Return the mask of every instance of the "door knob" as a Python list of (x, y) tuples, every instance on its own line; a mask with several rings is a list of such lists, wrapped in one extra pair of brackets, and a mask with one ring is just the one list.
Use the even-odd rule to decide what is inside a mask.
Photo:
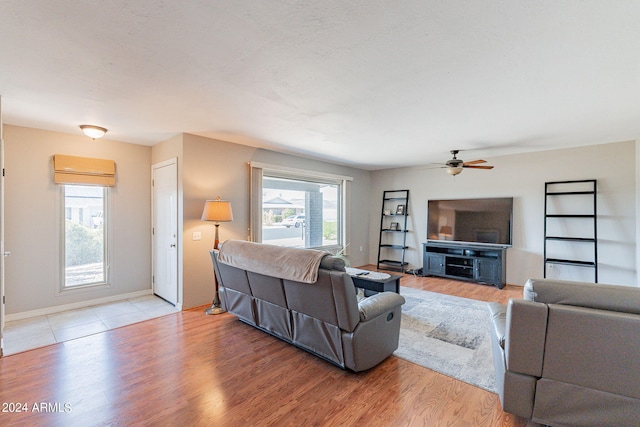
[(171, 244), (170, 247), (176, 247), (176, 244)]
[(7, 257), (11, 255), (11, 252), (7, 251), (6, 250), (3, 254), (4, 257)]

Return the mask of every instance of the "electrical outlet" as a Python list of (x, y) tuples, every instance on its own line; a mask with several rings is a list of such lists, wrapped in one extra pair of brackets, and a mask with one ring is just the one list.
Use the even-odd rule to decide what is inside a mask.
[(201, 232), (193, 232), (193, 233), (192, 237), (193, 241), (197, 241), (201, 240)]

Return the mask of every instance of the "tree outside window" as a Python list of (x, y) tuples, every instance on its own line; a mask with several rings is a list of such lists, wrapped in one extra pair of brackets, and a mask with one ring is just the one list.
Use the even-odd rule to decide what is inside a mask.
[(99, 186), (63, 185), (64, 213), (64, 231), (63, 235), (64, 269), (63, 288), (66, 289), (82, 286), (103, 284), (107, 282), (106, 241), (105, 224), (106, 188)]

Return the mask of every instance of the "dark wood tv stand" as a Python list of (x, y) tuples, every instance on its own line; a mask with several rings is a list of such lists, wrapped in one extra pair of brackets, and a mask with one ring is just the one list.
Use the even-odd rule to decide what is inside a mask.
[(455, 242), (429, 241), (423, 244), (423, 271), (425, 276), (434, 276), (450, 278), (494, 285), (502, 289), (506, 282), (506, 252), (507, 246), (502, 245), (482, 244), (475, 245)]

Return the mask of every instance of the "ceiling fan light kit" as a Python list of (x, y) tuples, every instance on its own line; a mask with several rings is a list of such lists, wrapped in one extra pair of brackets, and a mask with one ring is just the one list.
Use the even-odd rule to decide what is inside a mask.
[(462, 167), (458, 167), (448, 166), (446, 170), (448, 174), (452, 175), (453, 176), (457, 175), (461, 173), (463, 169)]

